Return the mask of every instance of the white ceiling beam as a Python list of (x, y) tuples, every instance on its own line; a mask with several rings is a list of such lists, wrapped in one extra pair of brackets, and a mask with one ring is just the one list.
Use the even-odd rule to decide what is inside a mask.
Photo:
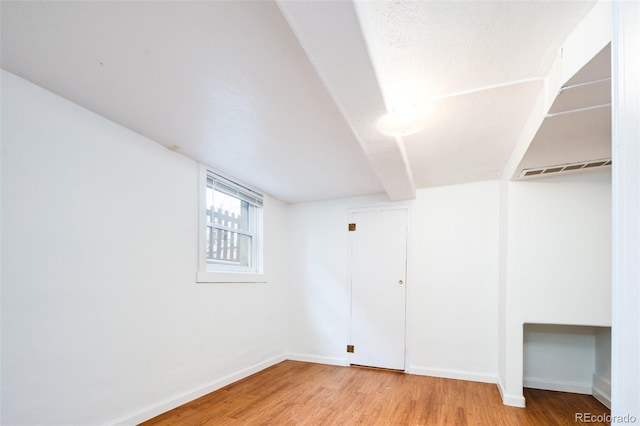
[(396, 201), (415, 198), (415, 186), (407, 157), (402, 140), (384, 136), (378, 132), (375, 126), (378, 119), (387, 112), (383, 96), (353, 2), (323, 2), (277, 1), (279, 7), (324, 84), (362, 147), (371, 165), (390, 199)]
[(561, 50), (562, 54), (561, 80), (563, 85), (570, 80), (576, 73), (611, 41), (612, 37), (612, 2), (600, 0), (581, 22), (566, 40)]

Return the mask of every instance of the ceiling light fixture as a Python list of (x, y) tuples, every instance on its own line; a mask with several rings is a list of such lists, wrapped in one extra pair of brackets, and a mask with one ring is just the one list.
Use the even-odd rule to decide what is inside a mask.
[(380, 118), (377, 123), (377, 129), (384, 135), (395, 137), (411, 135), (420, 131), (426, 126), (426, 119), (427, 113), (418, 109), (414, 103), (409, 105), (399, 105), (394, 107), (391, 111)]

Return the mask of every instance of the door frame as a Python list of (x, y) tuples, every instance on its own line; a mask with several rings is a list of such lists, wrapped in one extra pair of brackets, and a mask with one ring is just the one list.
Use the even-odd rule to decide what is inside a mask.
[[(408, 303), (407, 305), (408, 293), (407, 286), (409, 283), (409, 238), (411, 211), (410, 204), (401, 202), (399, 203), (392, 203), (368, 206), (366, 207), (350, 208), (348, 211), (348, 223), (352, 223), (354, 214), (370, 212), (377, 212), (395, 210), (403, 210), (406, 212), (405, 265), (405, 276), (404, 291), (405, 295), (404, 310), (404, 371), (406, 374), (409, 370), (408, 365), (407, 342), (408, 328), (407, 317)], [(350, 232), (347, 237), (348, 239), (348, 284), (349, 295), (348, 314), (349, 322), (348, 327), (347, 344), (351, 344), (352, 332), (352, 306), (353, 302), (352, 283), (352, 254), (353, 244)], [(351, 366), (351, 354), (347, 352), (347, 366)]]

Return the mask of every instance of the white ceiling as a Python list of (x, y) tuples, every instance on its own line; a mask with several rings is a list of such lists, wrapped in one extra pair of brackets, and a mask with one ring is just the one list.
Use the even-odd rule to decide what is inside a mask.
[(288, 202), (295, 202), (383, 192), (382, 187), (354, 137), (275, 4), (270, 2), (8, 2), (2, 1), (2, 67), (164, 145), (179, 145), (182, 153)]
[[(503, 169), (562, 43), (592, 7), (595, 2), (535, 1), (475, 2), (298, 1), (104, 2), (1, 2), (2, 67), (162, 144), (180, 146), (180, 152), (289, 203), (386, 192), (392, 200), (412, 198), (416, 188), (497, 178)], [(401, 141), (385, 137), (375, 131), (375, 121), (401, 98), (434, 108), (426, 129)]]

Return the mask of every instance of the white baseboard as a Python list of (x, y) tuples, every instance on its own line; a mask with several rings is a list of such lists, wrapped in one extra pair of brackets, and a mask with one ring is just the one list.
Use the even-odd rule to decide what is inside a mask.
[(418, 367), (411, 366), (405, 371), (410, 374), (411, 374), (452, 379), (462, 380), (486, 383), (497, 383), (497, 377), (493, 375), (484, 373), (472, 372), (460, 370), (454, 370), (430, 368)]
[(346, 358), (332, 357), (321, 356), (304, 354), (296, 353), (287, 353), (284, 358), (293, 361), (298, 361), (339, 366), (347, 366), (348, 362)]
[(610, 381), (596, 374), (593, 375), (592, 395), (599, 401), (608, 408), (611, 409), (611, 385)]
[(505, 390), (500, 380), (498, 378), (497, 383), (498, 389), (502, 399), (504, 405), (523, 408), (526, 406), (526, 402), (524, 396), (520, 395), (514, 395), (506, 394)]
[(138, 424), (200, 397), (219, 389), (232, 383), (247, 377), (269, 367), (285, 360), (286, 356), (280, 355), (248, 367), (235, 373), (226, 376), (196, 389), (171, 398), (166, 399), (156, 404), (144, 408), (136, 412), (112, 421), (107, 424), (111, 425), (131, 425)]
[(523, 386), (529, 388), (545, 390), (557, 391), (592, 395), (592, 383), (582, 383), (558, 381), (547, 379), (525, 377), (523, 380)]

